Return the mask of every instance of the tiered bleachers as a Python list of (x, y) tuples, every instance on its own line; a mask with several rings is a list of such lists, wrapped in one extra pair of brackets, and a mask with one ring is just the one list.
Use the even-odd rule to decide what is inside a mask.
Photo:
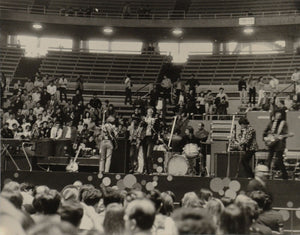
[(182, 75), (183, 79), (187, 79), (193, 73), (195, 74), (196, 78), (200, 80), (202, 85), (209, 84), (213, 85), (220, 84), (236, 84), (241, 76), (249, 76), (251, 75), (256, 78), (260, 76), (275, 75), (280, 81), (282, 83), (288, 82), (295, 67), (300, 66), (300, 55), (290, 54), (274, 54), (270, 55), (228, 55), (210, 56), (190, 55), (188, 61), (183, 70)]
[(189, 10), (188, 14), (216, 14), (245, 13), (254, 14), (262, 12), (268, 13), (273, 11), (292, 11), (297, 9), (296, 6), (298, 0), (249, 0), (245, 1), (235, 0), (192, 0)]
[(124, 7), (126, 3), (130, 3), (130, 7), (132, 15), (136, 15), (141, 7), (145, 8), (146, 7), (150, 9), (152, 14), (159, 14), (164, 12), (172, 11), (174, 8), (176, 0), (153, 0), (149, 1), (133, 0), (132, 1), (120, 0), (109, 1), (103, 0), (89, 0), (88, 2), (79, 0), (51, 0), (49, 5), (48, 10), (53, 11), (58, 11), (62, 8), (68, 8), (72, 7), (74, 9), (86, 8), (88, 7), (97, 8), (99, 11), (99, 15), (105, 15), (107, 14), (111, 16), (120, 16)]
[(21, 58), (24, 54), (24, 50), (20, 48), (12, 47), (0, 47), (0, 70), (7, 76), (13, 77), (18, 65)]
[(68, 78), (75, 79), (80, 74), (90, 82), (97, 81), (98, 83), (105, 82), (117, 83), (123, 81), (125, 75), (129, 73), (134, 81), (142, 83), (153, 82), (157, 77), (160, 71), (162, 64), (166, 62), (168, 58), (165, 56), (153, 54), (138, 55), (126, 54), (96, 53), (76, 52), (49, 51), (47, 55), (43, 60), (39, 71), (43, 74), (48, 74), (56, 76), (63, 74)]

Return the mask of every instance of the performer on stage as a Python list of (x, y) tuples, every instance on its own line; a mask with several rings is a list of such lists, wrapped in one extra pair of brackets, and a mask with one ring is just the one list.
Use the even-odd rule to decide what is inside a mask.
[(245, 151), (245, 155), (243, 157), (241, 161), (245, 172), (247, 176), (253, 178), (254, 176), (252, 169), (250, 166), (250, 162), (253, 156), (254, 158), (255, 154), (255, 153), (258, 148), (257, 142), (256, 139), (256, 131), (248, 124), (250, 124), (247, 118), (241, 117), (239, 120), (239, 124), (241, 127), (241, 131), (237, 138), (239, 138), (238, 142), (241, 148), (241, 150)]
[[(204, 123), (200, 122), (198, 126), (198, 129), (195, 134), (196, 138), (198, 138), (200, 146), (202, 157), (201, 162), (201, 170), (198, 166), (196, 167), (197, 173), (204, 175), (208, 172), (206, 172), (206, 160), (207, 150), (207, 146), (206, 142), (207, 142), (209, 136), (209, 132), (205, 129), (205, 127)], [(197, 160), (197, 165), (199, 165), (200, 163), (200, 159)]]
[(143, 130), (142, 123), (135, 119), (133, 120), (132, 120), (131, 124), (128, 128), (129, 133), (130, 151), (129, 155), (130, 163), (130, 172), (132, 173), (137, 172), (138, 168), (139, 168), (138, 161), (138, 155), (141, 144), (141, 140), (145, 137), (141, 135), (145, 133)]
[(268, 166), (271, 171), (273, 166), (278, 168), (282, 173), (282, 178), (287, 180), (288, 176), (288, 175), (285, 167), (283, 161), (283, 154), (286, 147), (286, 138), (282, 137), (282, 135), (286, 135), (288, 132), (288, 126), (285, 120), (283, 120), (283, 116), (281, 111), (277, 110), (274, 114), (274, 120), (271, 121), (268, 125), (263, 134), (264, 139), (266, 142), (266, 137), (270, 136), (271, 135), (275, 137), (275, 141), (272, 143), (268, 143), (269, 151)]
[(148, 108), (147, 112), (147, 116), (144, 118), (143, 123), (145, 135), (141, 143), (142, 144), (144, 160), (144, 164), (145, 172), (149, 174), (150, 172), (151, 174), (153, 170), (152, 161), (152, 155), (154, 144), (155, 143), (157, 139), (158, 125), (156, 120), (153, 116), (153, 110), (152, 108)]
[[(199, 141), (195, 136), (193, 127), (189, 126), (185, 129), (185, 134), (182, 140), (182, 146), (184, 147), (188, 144), (194, 144), (198, 146), (196, 147), (200, 147), (198, 145)], [(196, 158), (192, 158), (188, 157), (188, 160), (190, 165), (189, 174), (193, 175), (196, 174)]]
[(102, 127), (102, 132), (100, 138), (101, 138), (100, 147), (100, 158), (99, 171), (100, 173), (104, 172), (106, 173), (110, 171), (111, 160), (112, 156), (113, 150), (116, 146), (117, 129), (115, 125), (114, 126), (115, 118), (111, 116), (107, 118), (106, 122)]

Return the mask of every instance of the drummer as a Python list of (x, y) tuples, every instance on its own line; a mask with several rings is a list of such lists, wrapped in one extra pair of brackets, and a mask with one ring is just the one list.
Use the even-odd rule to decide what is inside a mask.
[[(182, 148), (188, 144), (196, 144), (199, 148), (199, 140), (195, 137), (194, 132), (194, 131), (193, 127), (189, 126), (187, 126), (185, 130), (185, 135), (183, 137), (181, 144)], [(196, 159), (194, 158), (188, 158), (190, 166), (189, 173), (190, 174), (196, 174)]]

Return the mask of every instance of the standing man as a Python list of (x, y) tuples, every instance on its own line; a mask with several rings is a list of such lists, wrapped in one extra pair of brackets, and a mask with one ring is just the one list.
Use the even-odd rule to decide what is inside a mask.
[(273, 135), (275, 139), (275, 141), (268, 146), (269, 150), (268, 167), (272, 172), (273, 166), (281, 170), (283, 179), (287, 179), (288, 175), (285, 166), (283, 162), (283, 154), (286, 147), (286, 138), (281, 137), (284, 135), (288, 133), (288, 127), (286, 122), (283, 118), (282, 112), (280, 110), (276, 110), (274, 114), (274, 120), (271, 121), (268, 125), (263, 134), (264, 140), (266, 140), (267, 135)]
[(58, 83), (59, 87), (58, 89), (60, 93), (60, 100), (62, 100), (62, 96), (64, 93), (64, 99), (67, 100), (67, 90), (68, 80), (66, 79), (64, 74), (62, 74), (62, 75), (59, 79)]
[(239, 141), (238, 141), (240, 145), (242, 151), (245, 151), (245, 154), (242, 159), (242, 165), (246, 174), (247, 178), (251, 177), (253, 179), (254, 175), (251, 167), (250, 166), (251, 158), (255, 156), (255, 152), (257, 151), (258, 147), (256, 139), (256, 131), (248, 124), (250, 124), (247, 118), (241, 117), (239, 120), (239, 124), (241, 127), (241, 131), (239, 135), (238, 134)]
[(295, 84), (295, 92), (297, 96), (297, 102), (300, 102), (300, 70), (299, 68), (295, 68), (294, 72), (291, 78), (291, 79)]
[(164, 76), (162, 82), (161, 81), (161, 86), (164, 96), (165, 99), (168, 99), (170, 104), (172, 103), (172, 95), (171, 93), (172, 83), (171, 79), (166, 76)]
[[(199, 171), (204, 171), (206, 168), (206, 160), (207, 150), (207, 146), (206, 142), (207, 142), (209, 136), (209, 132), (205, 129), (205, 127), (204, 123), (200, 122), (198, 126), (198, 130), (196, 131), (195, 136), (199, 141), (200, 145), (199, 144), (201, 153), (203, 155), (201, 161), (201, 170), (199, 166)], [(196, 170), (198, 170), (198, 167), (196, 167)], [(197, 163), (199, 162), (200, 163), (198, 160)], [(198, 172), (201, 173), (203, 172)], [(198, 163), (197, 165), (199, 165)]]
[(129, 100), (129, 103), (131, 106), (132, 102), (132, 94), (131, 90), (132, 88), (131, 75), (129, 74), (127, 74), (124, 82), (125, 86), (125, 106)]
[(117, 136), (117, 130), (114, 124), (115, 120), (115, 118), (111, 116), (107, 118), (106, 122), (102, 127), (101, 139), (100, 146), (100, 158), (99, 169), (99, 173), (108, 173), (110, 170), (111, 161), (113, 150), (115, 147), (115, 143)]
[(238, 83), (238, 90), (240, 94), (240, 98), (241, 104), (245, 104), (246, 103), (247, 91), (247, 84), (244, 78), (244, 76), (242, 76)]
[(279, 84), (279, 80), (275, 77), (275, 75), (271, 76), (270, 75), (270, 79), (269, 83), (271, 90), (271, 97), (273, 97), (275, 92), (276, 93), (277, 93)]
[(144, 158), (144, 166), (146, 173), (150, 174), (153, 170), (152, 157), (153, 148), (155, 143), (157, 139), (157, 133), (158, 129), (156, 124), (157, 124), (156, 120), (153, 116), (153, 110), (152, 108), (148, 108), (146, 117), (143, 119), (144, 125), (143, 123), (145, 134), (142, 134), (145, 136), (142, 141), (143, 154)]

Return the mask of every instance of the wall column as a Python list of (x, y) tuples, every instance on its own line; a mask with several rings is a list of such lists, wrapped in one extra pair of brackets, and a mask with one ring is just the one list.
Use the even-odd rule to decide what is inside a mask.
[(220, 54), (220, 50), (221, 46), (220, 42), (216, 41), (214, 41), (213, 44), (213, 50), (212, 51), (213, 55), (219, 55)]

